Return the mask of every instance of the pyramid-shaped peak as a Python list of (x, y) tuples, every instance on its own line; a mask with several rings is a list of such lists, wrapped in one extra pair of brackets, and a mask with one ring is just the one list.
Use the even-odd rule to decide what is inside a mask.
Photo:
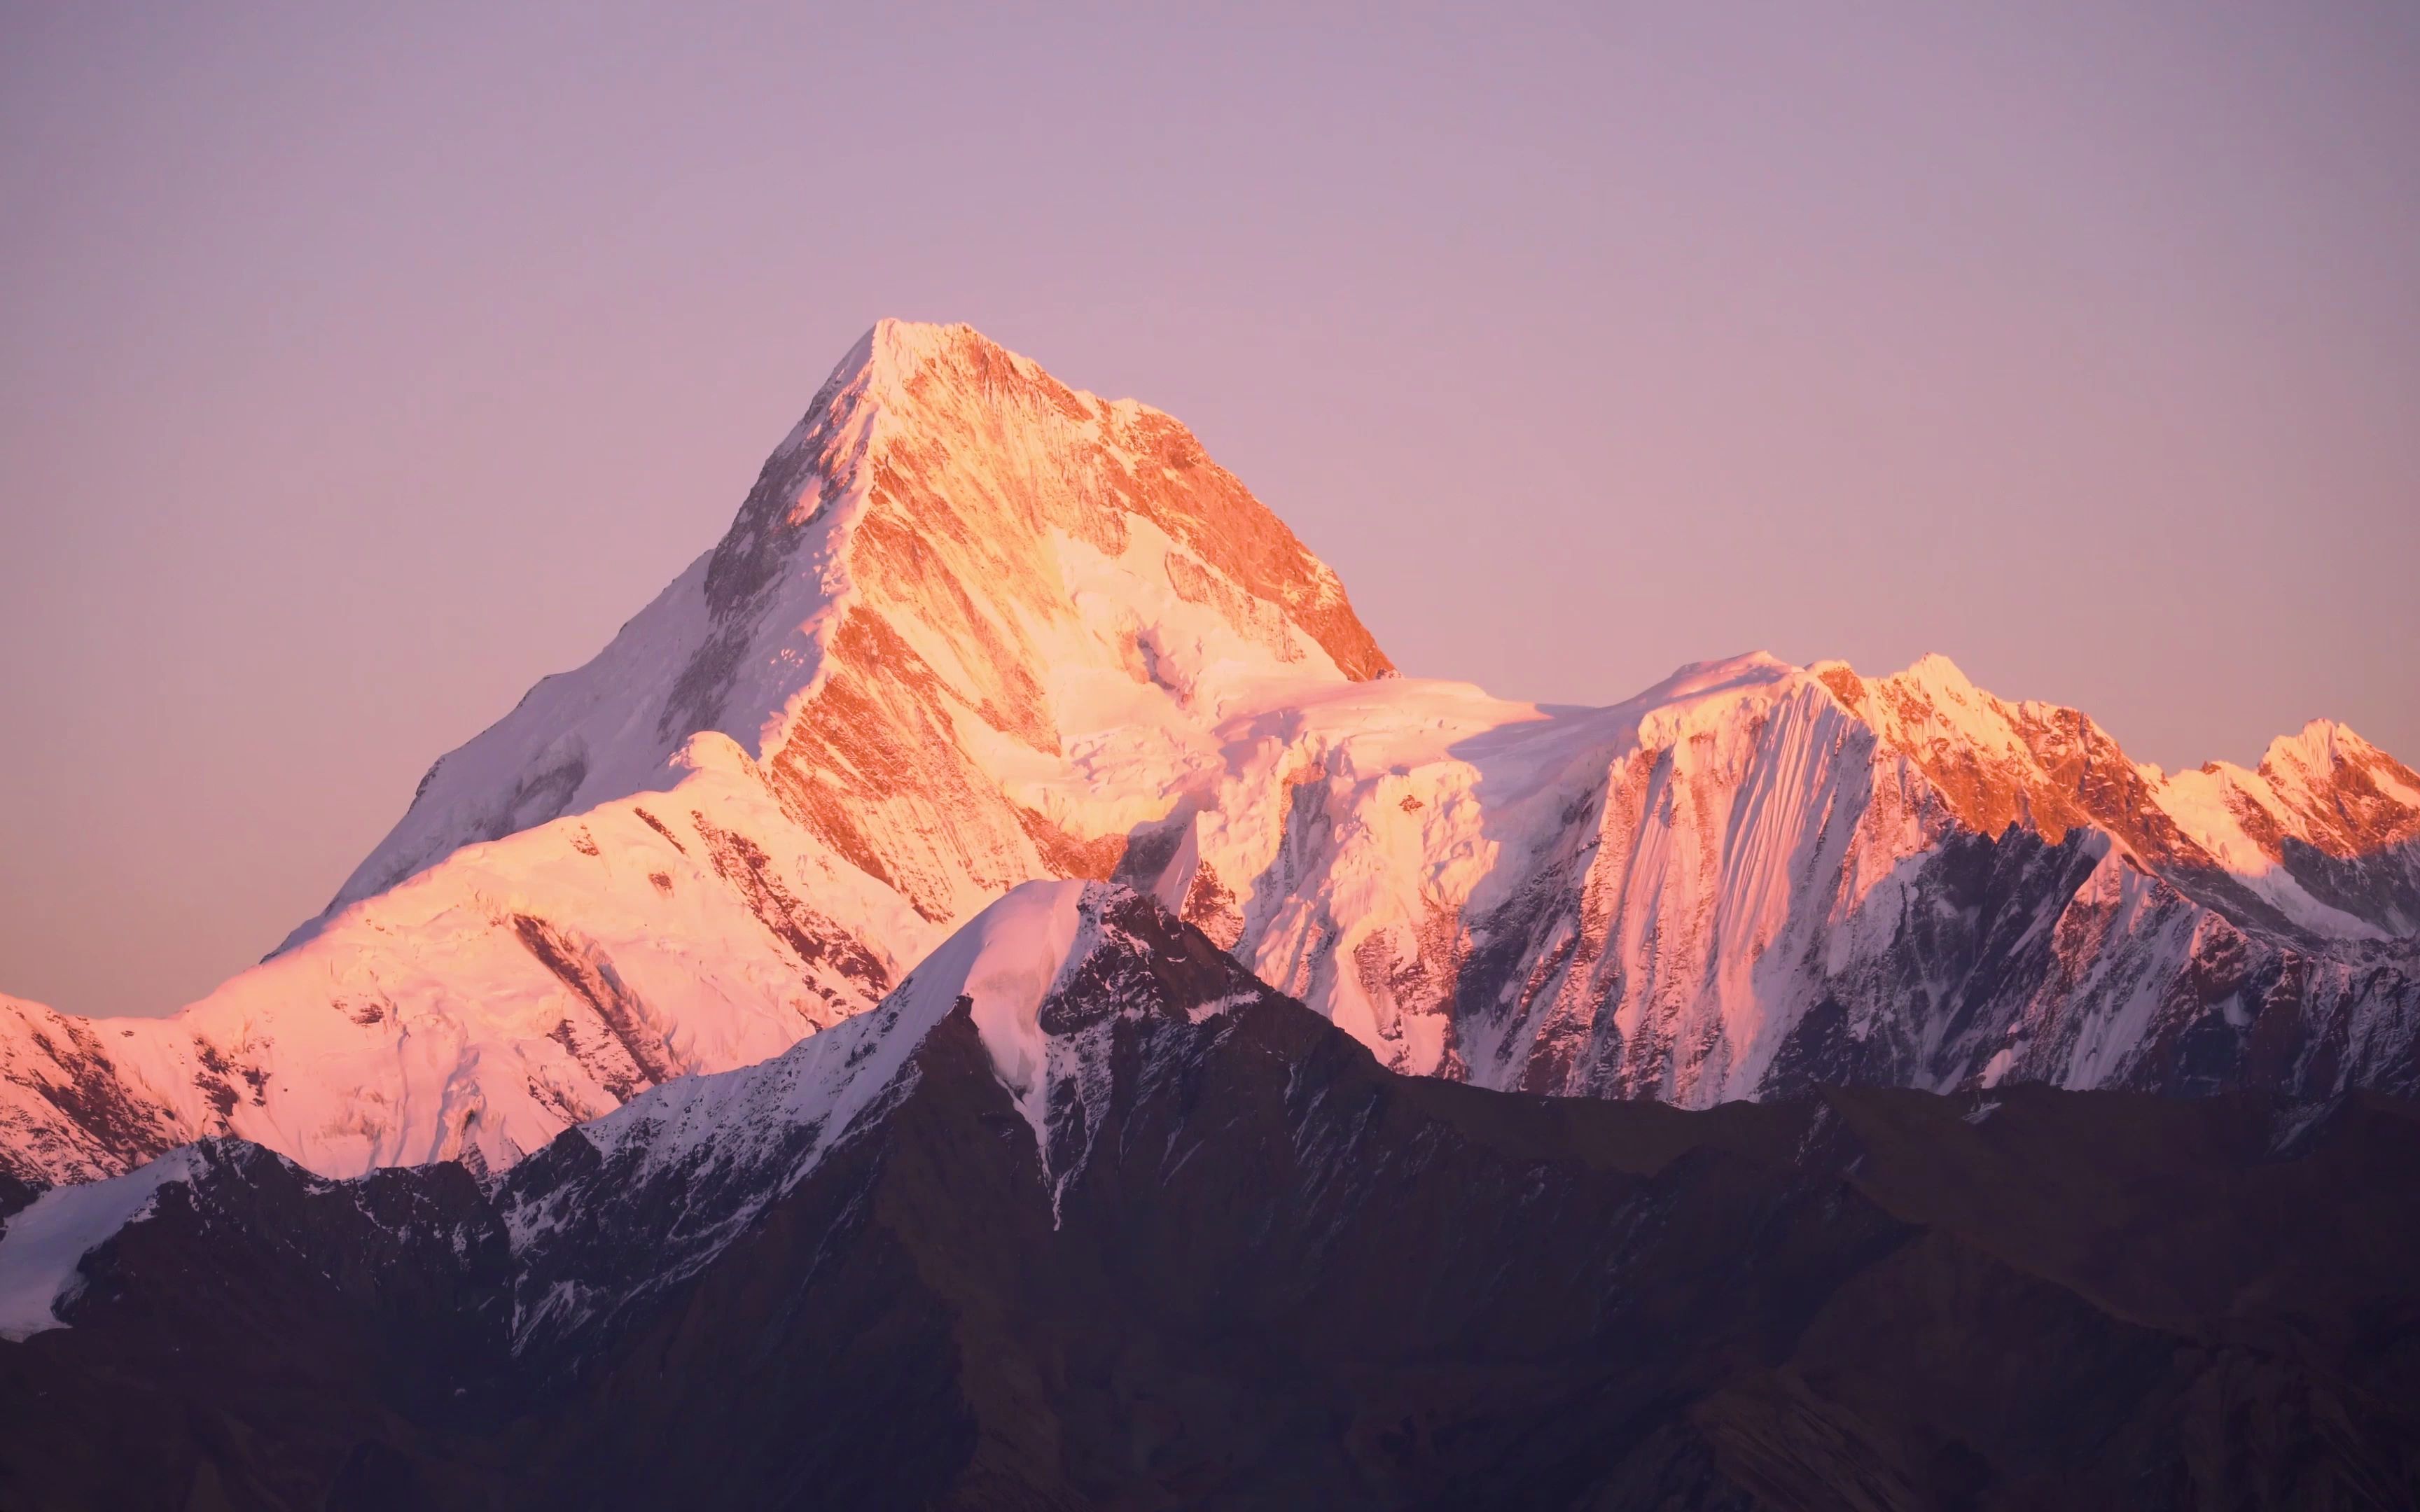
[(931, 379), (941, 377), (945, 386), (982, 392), (996, 403), (1002, 384), (1032, 388), (1046, 409), (1058, 409), (1072, 419), (1088, 415), (1101, 401), (1061, 383), (1035, 362), (1005, 347), (969, 324), (921, 322), (883, 316), (840, 357), (810, 407), (776, 455), (857, 433), (875, 411), (914, 409), (919, 399), (932, 395)]
[(854, 386), (894, 403), (917, 394), (925, 381), (938, 375), (959, 383), (991, 390), (1002, 384), (1037, 386), (1047, 409), (1058, 409), (1073, 418), (1104, 402), (1059, 381), (1035, 361), (1012, 350), (965, 322), (935, 323), (883, 317), (865, 333), (838, 364), (827, 392), (843, 392)]
[(879, 318), (868, 333), (868, 341), (877, 348), (887, 351), (932, 354), (960, 345), (999, 346), (967, 322), (927, 322), (886, 316)]
[(1033, 365), (965, 322), (938, 323), (915, 321), (886, 316), (876, 321), (859, 345), (868, 360), (895, 370), (908, 371), (929, 363), (974, 356), (982, 360), (997, 355), (1029, 366)]
[(1892, 681), (1922, 687), (1928, 691), (1963, 700), (1978, 693), (1976, 685), (1951, 658), (1940, 652), (1927, 652), (1905, 669), (1893, 676)]
[(2300, 771), (2325, 774), (2344, 763), (2376, 753), (2350, 727), (2325, 717), (2309, 720), (2299, 733), (2275, 738), (2265, 751), (2259, 768), (2273, 775)]
[[(1200, 725), (1244, 690), (1268, 684), (1379, 678), (1393, 671), (1333, 572), (1170, 416), (1078, 393), (970, 327), (883, 319), (862, 336), (762, 470), (723, 538), (584, 667), (546, 680), (504, 718), (435, 767), (396, 828), (293, 944), (339, 908), (380, 891), (459, 849), (686, 779), (677, 759), (697, 734), (716, 733), (778, 774), (781, 801), (831, 854), (933, 922), (962, 917), (997, 886), (1037, 874), (1097, 871), (1085, 847), (1111, 844), (1133, 821), (1091, 808), (1067, 755), (1073, 738), (1125, 723)], [(1048, 819), (1025, 797), (1038, 779), (1008, 776), (1001, 764), (1032, 763), (1069, 791)]]
[(1828, 689), (1849, 710), (1871, 720), (1880, 717), (1892, 727), (1942, 718), (1958, 727), (1999, 702), (1977, 686), (1950, 657), (1936, 652), (1925, 654), (1902, 670), (1869, 678), (1861, 675), (1847, 662), (1834, 657), (1811, 663), (1805, 671)]

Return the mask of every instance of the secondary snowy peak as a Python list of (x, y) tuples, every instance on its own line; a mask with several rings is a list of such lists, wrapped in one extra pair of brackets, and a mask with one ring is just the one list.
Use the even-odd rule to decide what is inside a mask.
[(2287, 826), (2298, 839), (2341, 859), (2370, 856), (2420, 840), (2420, 774), (2394, 760), (2345, 726), (2329, 720), (2313, 720), (2298, 734), (2273, 740), (2256, 771), (2275, 807), (2292, 818)]
[(679, 780), (674, 758), (700, 734), (725, 736), (769, 773), (786, 808), (849, 861), (904, 892), (928, 919), (954, 918), (1034, 868), (998, 860), (1077, 859), (1099, 835), (1068, 835), (1051, 813), (1001, 802), (989, 766), (1062, 762), (1071, 740), (1109, 721), (1185, 722), (1259, 682), (1379, 677), (1392, 669), (1351, 610), (1341, 582), (1167, 414), (1073, 390), (971, 330), (882, 320), (843, 362), (764, 468), (727, 534), (582, 669), (540, 682), (511, 715), (432, 768), (405, 818), (340, 891), (330, 911), (382, 889), (461, 847)]
[[(1277, 995), (1151, 898), (1111, 884), (1036, 881), (1016, 888), (963, 926), (873, 1011), (811, 1037), (766, 1064), (667, 1084), (564, 1137), (511, 1172), (498, 1198), (516, 1251), (532, 1259), (514, 1329), (525, 1343), (590, 1328), (635, 1297), (690, 1275), (851, 1139), (869, 1133), (916, 1086), (936, 1036), (954, 1024), (969, 1033), (994, 1082), (1028, 1127), (1046, 1187), (1056, 1194), (1081, 1170), (1125, 1064), (1130, 1080), (1135, 1057), (1118, 1052), (1152, 1025), (1191, 1031), (1245, 1004), (1274, 1001)], [(594, 1249), (566, 1236), (643, 1221), (670, 1204), (684, 1215), (633, 1271), (585, 1268), (581, 1257)]]
[(1885, 678), (1862, 678), (1841, 662), (1819, 663), (1810, 671), (1890, 747), (1914, 761), (1966, 826), (1993, 836), (2016, 824), (2055, 841), (2079, 825), (2107, 832), (2135, 858), (2190, 894), (2266, 927), (2313, 938), (2390, 938), (2420, 932), (2420, 779), (2343, 727), (2320, 720), (2273, 744), (2257, 773), (2219, 763), (2175, 776), (2130, 760), (2112, 737), (2081, 711), (2044, 702), (2008, 702), (1976, 687), (1947, 658), (1934, 655)]
[(1914, 759), (1967, 826), (1990, 835), (2019, 823), (2055, 841), (2076, 825), (2112, 822), (2140, 807), (2141, 776), (2103, 731), (2079, 711), (2040, 702), (2009, 703), (1977, 687), (1950, 659), (1934, 653), (1896, 673), (1877, 678), (1860, 677), (1843, 662), (1820, 662), (1810, 671), (1889, 746)]
[(2420, 995), (2397, 909), (2412, 850), (2389, 847), (2321, 876), (2315, 848), (2288, 840), (2287, 868), (2216, 854), (2174, 782), (2133, 762), (2077, 712), (1993, 698), (1939, 657), (1873, 680), (1834, 662), (1801, 670), (1761, 654), (1688, 667), (1636, 700), (1603, 710), (1548, 710), (1493, 702), (1466, 687), (1403, 681), (1336, 690), (1225, 726), (1229, 771), (1160, 846), (1136, 839), (1127, 864), (1171, 857), (1151, 883), (1268, 980), (1332, 1017), (1395, 1068), (1541, 1091), (1655, 1097), (1699, 1105), (1832, 1080), (1945, 1087), (2007, 1078), (2196, 1090), (2248, 1080), (2310, 1091), (2420, 1081)]
[(1042, 1003), (1065, 975), (1071, 960), (1098, 947), (1102, 907), (1124, 890), (1082, 882), (1032, 882), (1013, 889), (955, 932), (873, 1011), (814, 1036), (764, 1064), (670, 1083), (582, 1127), (578, 1137), (611, 1161), (634, 1161), (644, 1174), (704, 1159), (754, 1165), (807, 1131), (810, 1157), (844, 1136), (901, 1074), (916, 1046), (947, 1016), (963, 1009), (977, 1029), (1005, 1087), (1039, 1131), (1047, 1106), (1048, 1044), (1037, 1020)]
[(1017, 887), (956, 931), (872, 1011), (812, 1037), (765, 1064), (671, 1083), (580, 1129), (576, 1137), (622, 1173), (616, 1180), (699, 1164), (756, 1165), (804, 1130), (810, 1159), (847, 1134), (908, 1070), (914, 1051), (945, 1020), (963, 1013), (979, 1038), (998, 1082), (1022, 1114), (1047, 1161), (1053, 1126), (1081, 1103), (1100, 1025), (1136, 1014), (1171, 1015), (1192, 1024), (1238, 1003), (1273, 995), (1153, 898), (1115, 884), (1039, 880)]

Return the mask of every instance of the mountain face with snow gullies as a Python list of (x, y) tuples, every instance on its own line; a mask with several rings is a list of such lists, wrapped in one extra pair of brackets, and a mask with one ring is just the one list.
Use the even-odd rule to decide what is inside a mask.
[(767, 465), (728, 533), (582, 669), (541, 681), (508, 717), (432, 767), (397, 827), (277, 954), (171, 1018), (89, 1021), (0, 998), (0, 1163), (36, 1180), (88, 1180), (195, 1137), (240, 1134), (329, 1176), (457, 1157), (494, 1171), (665, 1081), (752, 1064), (871, 1007), (956, 923), (1026, 879), (1114, 877), (1157, 894), (1263, 979), (1330, 1017), (1395, 1069), (1511, 1088), (1708, 1104), (1845, 1081), (1943, 1088), (2019, 1081), (2190, 1092), (2250, 1086), (2317, 1097), (2357, 1086), (2420, 1091), (2420, 777), (2337, 725), (2276, 742), (2258, 766), (2168, 774), (2136, 764), (2078, 712), (1992, 698), (1937, 656), (1885, 678), (1755, 656), (1692, 667), (1621, 705), (1583, 710), (1496, 701), (1469, 686), (1397, 677), (1329, 571), (1166, 414), (1075, 392), (970, 330), (883, 322), (847, 357)]
[(1868, 1088), (1689, 1112), (1652, 1102), (1535, 1097), (1398, 1074), (1146, 895), (1107, 883), (1032, 882), (1009, 892), (938, 949), (876, 1007), (754, 1067), (661, 1085), (484, 1181), (450, 1161), (331, 1182), (241, 1139), (206, 1140), (113, 1180), (0, 1197), (0, 1503), (10, 1506), (507, 1507), (1986, 1507), (2404, 1506), (2420, 1488), (2420, 1354), (2410, 1250), (2420, 1239), (2420, 1120), (2411, 1103), (2359, 1093), (2313, 1106), (2254, 1092), (2187, 1101), (2020, 1086), (1954, 1096)]

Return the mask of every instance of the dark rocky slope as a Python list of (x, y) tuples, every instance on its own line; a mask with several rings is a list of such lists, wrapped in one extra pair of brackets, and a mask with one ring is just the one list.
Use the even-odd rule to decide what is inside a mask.
[(236, 1141), (203, 1147), (194, 1176), (87, 1257), (60, 1328), (0, 1345), (0, 1507), (823, 1506), (2374, 1507), (2420, 1504), (2420, 1113), (2368, 1094), (2302, 1107), (2243, 1093), (2195, 1103), (2018, 1086), (1978, 1099), (1867, 1088), (1690, 1113), (1655, 1103), (1543, 1099), (1388, 1073), (1327, 1021), (1270, 991), (1145, 898), (1098, 886), (1083, 892), (1084, 933), (1039, 1007), (1051, 1052), (1042, 1142), (964, 1000), (927, 1029), (890, 1008), (868, 1017), (849, 1063), (880, 1064), (881, 1037), (921, 1033), (897, 1074), (845, 1130), (637, 1120), (612, 1139), (576, 1130), (490, 1185), (450, 1164), (329, 1183)]

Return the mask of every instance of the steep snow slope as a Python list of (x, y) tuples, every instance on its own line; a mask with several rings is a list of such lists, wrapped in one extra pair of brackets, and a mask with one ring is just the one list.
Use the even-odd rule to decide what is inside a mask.
[(1993, 699), (1939, 656), (1881, 679), (1755, 656), (1687, 668), (1630, 702), (1596, 711), (1505, 702), (1466, 686), (1395, 678), (1329, 572), (1165, 414), (1074, 392), (969, 330), (883, 323), (846, 359), (765, 469), (729, 532), (582, 669), (541, 682), (506, 718), (434, 765), (398, 826), (281, 953), (173, 1019), (90, 1023), (0, 1000), (0, 1163), (40, 1180), (85, 1179), (201, 1134), (239, 1133), (330, 1174), (457, 1156), (496, 1167), (664, 1080), (750, 1064), (871, 1005), (958, 921), (1025, 879), (1115, 876), (1153, 890), (1272, 983), (1329, 1015), (1397, 1069), (1544, 1091), (1658, 1097), (1698, 1105), (1834, 1079), (1941, 1088), (2014, 1078), (2191, 1091), (2248, 1083), (2318, 1095), (2350, 1085), (2419, 1088), (2420, 777), (2333, 724), (2276, 743), (2256, 771), (2215, 765), (2172, 777), (2136, 763), (2076, 710)]
[(179, 1149), (114, 1180), (47, 1190), (23, 1211), (8, 1216), (0, 1232), (0, 1339), (19, 1340), (58, 1326), (55, 1304), (72, 1296), (80, 1281), (79, 1265), (87, 1254), (147, 1214), (163, 1185), (194, 1179), (202, 1149)]
[(789, 832), (777, 802), (725, 738), (705, 734), (682, 753), (675, 792), (615, 802), (497, 842), (478, 844), (350, 910), (335, 928), (235, 978), (172, 1018), (88, 1021), (0, 999), (0, 1139), (18, 1170), (56, 1181), (105, 1174), (142, 1155), (208, 1134), (237, 1133), (331, 1175), (450, 1157), (500, 1165), (661, 1080), (755, 1062), (872, 1004), (920, 951), (929, 927), (888, 890), (803, 843), (770, 856), (753, 837)]

